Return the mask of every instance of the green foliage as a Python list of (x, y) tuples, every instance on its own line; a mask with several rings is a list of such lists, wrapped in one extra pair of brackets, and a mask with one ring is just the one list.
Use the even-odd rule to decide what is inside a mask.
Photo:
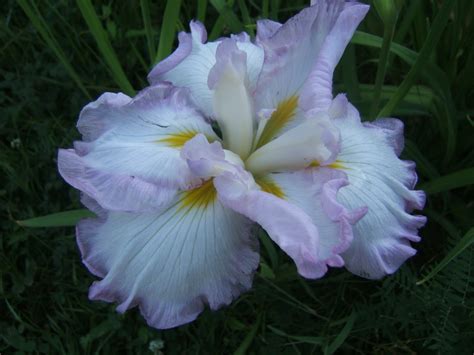
[(133, 96), (135, 92), (124, 72), (119, 60), (110, 42), (108, 34), (103, 27), (91, 1), (89, 0), (77, 0), (77, 5), (81, 12), (83, 17), (87, 24), (90, 31), (96, 42), (100, 52), (106, 62), (111, 73), (116, 83), (119, 87), (122, 90), (127, 94)]
[(181, 0), (167, 0), (161, 28), (158, 51), (155, 62), (160, 61), (166, 57), (171, 53), (173, 43), (176, 37), (176, 24), (178, 20), (180, 13)]
[[(382, 108), (382, 113), (400, 117), (406, 125), (407, 144), (403, 157), (417, 162), (421, 186), (430, 193), (425, 212), (430, 221), (421, 232), (423, 240), (415, 246), (420, 251), (396, 273), (380, 281), (363, 280), (343, 270), (333, 270), (322, 280), (310, 281), (299, 278), (290, 260), (262, 233), (261, 237), (262, 265), (254, 281), (254, 288), (228, 307), (216, 312), (207, 311), (195, 322), (173, 330), (159, 331), (149, 328), (135, 309), (119, 316), (112, 305), (87, 300), (87, 290), (93, 278), (82, 265), (71, 227), (30, 229), (25, 224), (68, 226), (77, 218), (78, 195), (59, 178), (56, 168), (57, 147), (68, 147), (78, 136), (75, 125), (80, 108), (103, 91), (127, 91), (146, 86), (146, 76), (154, 59), (166, 57), (177, 43), (175, 34), (196, 17), (204, 21), (211, 40), (241, 29), (254, 35), (256, 20), (265, 16), (282, 22), (308, 3), (301, 0), (173, 1), (7, 0), (0, 3), (0, 77), (0, 173), (3, 179), (0, 188), (0, 353), (84, 354), (101, 353), (157, 354), (210, 353), (261, 354), (403, 353), (471, 354), (474, 348), (474, 247), (472, 243), (474, 142), (473, 138), (474, 66), (474, 2), (469, 0), (433, 1), (424, 0), (398, 1), (396, 23), (390, 10), (372, 8), (342, 59), (335, 76), (335, 91), (346, 93), (367, 120)], [(28, 219), (62, 211), (74, 212), (32, 220)]]
[(45, 216), (33, 218), (16, 222), (21, 226), (26, 227), (36, 228), (51, 227), (56, 227), (73, 226), (82, 219), (95, 216), (93, 213), (86, 209), (80, 209), (76, 210), (55, 213)]

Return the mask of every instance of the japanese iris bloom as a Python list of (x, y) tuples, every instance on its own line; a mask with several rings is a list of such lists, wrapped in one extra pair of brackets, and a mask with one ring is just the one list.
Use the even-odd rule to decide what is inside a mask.
[(316, 2), (283, 24), (267, 20), (258, 21), (255, 42), (244, 33), (206, 43), (206, 31), (200, 22), (190, 22), (191, 33), (180, 33), (178, 49), (153, 69), (149, 76), (151, 85), (132, 98), (122, 94), (106, 93), (82, 109), (77, 126), (83, 139), (74, 143), (74, 149), (59, 150), (59, 170), (66, 181), (83, 193), (83, 203), (99, 217), (83, 220), (77, 225), (77, 239), (86, 267), (102, 280), (93, 283), (89, 295), (91, 299), (118, 302), (118, 312), (137, 306), (150, 325), (159, 328), (171, 328), (194, 320), (207, 304), (212, 310), (226, 305), (251, 286), (253, 274), (259, 264), (258, 241), (254, 233), (255, 225), (260, 225), (280, 248), (295, 261), (299, 274), (307, 278), (321, 278), (330, 267), (344, 267), (356, 274), (373, 280), (392, 273), (415, 252), (409, 241), (419, 241), (418, 230), (425, 222), (425, 217), (411, 215), (412, 210), (424, 207), (424, 192), (413, 190), (417, 178), (413, 163), (398, 159), (403, 146), (403, 124), (397, 119), (382, 119), (362, 124), (358, 112), (342, 94), (332, 98), (333, 71), (354, 31), (369, 9), (360, 3), (328, 0)]

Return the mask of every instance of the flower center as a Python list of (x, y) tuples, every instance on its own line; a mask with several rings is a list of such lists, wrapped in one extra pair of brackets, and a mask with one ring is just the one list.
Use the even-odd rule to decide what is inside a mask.
[[(227, 155), (255, 176), (263, 176), (268, 173), (299, 170), (307, 167), (314, 163), (325, 164), (335, 159), (335, 153), (338, 147), (338, 131), (330, 122), (329, 115), (320, 112), (309, 119), (303, 117), (304, 112), (298, 113), (298, 95), (292, 95), (279, 103), (274, 110), (264, 110), (258, 113), (261, 117), (257, 130), (255, 125), (253, 102), (247, 88), (246, 54), (240, 51), (232, 41), (224, 41), (218, 47), (216, 56), (217, 60), (209, 75), (208, 81), (209, 87), (213, 92), (213, 100), (215, 117), (222, 133), (223, 146), (236, 156)], [(298, 114), (303, 122), (281, 134), (280, 133)], [(268, 120), (264, 117), (266, 112), (270, 114)], [(241, 163), (242, 159), (246, 164)]]
[(293, 171), (303, 169), (308, 167), (315, 163), (324, 165), (335, 159), (335, 153), (338, 149), (339, 134), (337, 130), (331, 123), (328, 115), (321, 113), (314, 117), (308, 118), (305, 121), (258, 148), (246, 159), (245, 163), (246, 169), (256, 175), (264, 175), (271, 172)]

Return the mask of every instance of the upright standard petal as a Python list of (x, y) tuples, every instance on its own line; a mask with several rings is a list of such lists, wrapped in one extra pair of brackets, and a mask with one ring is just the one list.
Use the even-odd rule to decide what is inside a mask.
[(216, 54), (216, 63), (210, 71), (208, 82), (209, 86), (213, 91), (213, 101), (215, 117), (221, 129), (223, 138), (224, 146), (240, 156), (243, 159), (247, 158), (252, 147), (254, 133), (253, 104), (248, 90), (247, 67), (247, 57), (246, 53), (238, 49), (235, 41), (231, 39), (225, 39), (219, 44)]
[[(344, 2), (344, 4), (322, 44), (318, 55), (310, 74), (301, 91), (301, 106), (304, 111), (317, 110), (327, 110), (333, 98), (332, 91), (332, 79), (334, 71), (346, 47), (358, 26), (369, 10), (369, 6), (352, 1)], [(323, 6), (323, 1), (311, 1), (317, 6)], [(337, 11), (333, 11), (331, 15), (336, 15)]]
[(368, 206), (368, 212), (354, 227), (354, 240), (343, 256), (346, 266), (351, 272), (367, 278), (376, 279), (396, 271), (405, 260), (417, 252), (410, 246), (410, 241), (414, 242), (419, 241), (418, 231), (425, 223), (426, 217), (409, 214), (415, 209), (422, 209), (425, 202), (425, 194), (421, 191), (413, 191), (417, 178), (414, 168), (414, 163), (400, 160), (397, 156), (403, 145), (402, 136), (400, 135), (401, 121), (388, 119), (362, 124), (356, 109), (348, 104), (346, 112), (342, 117), (334, 118), (334, 122), (341, 132), (341, 151), (337, 158), (337, 166), (347, 174), (350, 184), (340, 190), (338, 198), (341, 203), (351, 209), (363, 206)]
[(332, 123), (326, 114), (321, 113), (316, 117), (309, 119), (284, 133), (282, 135), (259, 148), (247, 159), (246, 164), (247, 169), (256, 175), (262, 175), (273, 172), (292, 171), (306, 168), (312, 165), (325, 165), (333, 161), (339, 149), (339, 134), (338, 130)]
[[(148, 76), (150, 83), (155, 84), (161, 81), (169, 81), (175, 85), (189, 88), (191, 92), (191, 96), (194, 103), (207, 117), (214, 117), (213, 106), (212, 93), (208, 86), (208, 76), (211, 69), (214, 65), (216, 61), (215, 57), (217, 48), (220, 41), (206, 43), (207, 35), (205, 28), (200, 22), (192, 21), (190, 24), (191, 34), (182, 32), (179, 35), (179, 46), (177, 50), (167, 58), (155, 66)], [(263, 63), (263, 50), (251, 42), (248, 36), (243, 35), (233, 36), (237, 44), (238, 48), (246, 53), (247, 57), (247, 66), (249, 81), (249, 86), (253, 91)]]
[(59, 171), (67, 182), (97, 200), (102, 207), (112, 210), (129, 211), (156, 209), (167, 205), (179, 189), (186, 189), (201, 182), (190, 172), (186, 163), (180, 156), (180, 150), (184, 143), (198, 133), (203, 133), (211, 140), (218, 140), (210, 125), (187, 103), (185, 90), (163, 84), (155, 87), (147, 88), (133, 99), (120, 95), (105, 94), (97, 101), (85, 107), (81, 113), (78, 124), (79, 130), (84, 134), (85, 142), (75, 142), (75, 150), (60, 150), (58, 161)]
[(276, 110), (265, 124), (262, 135), (257, 143), (257, 147), (262, 145), (301, 123), (305, 112), (327, 111), (332, 98), (332, 78), (333, 72), (346, 46), (357, 26), (368, 10), (368, 6), (356, 2), (340, 0), (320, 0), (313, 3), (311, 7), (304, 9), (281, 26), (276, 23), (265, 21), (258, 24), (257, 43), (264, 47), (265, 57), (264, 62), (255, 93), (256, 111)]
[[(331, 94), (332, 84), (332, 72), (357, 26), (368, 10), (368, 6), (353, 2), (346, 2), (342, 0), (321, 0), (314, 2), (312, 6), (303, 10), (280, 27), (273, 23), (262, 23), (257, 29), (263, 33), (257, 32), (257, 42), (264, 47), (265, 57), (257, 88), (258, 109), (267, 108), (275, 108), (281, 102), (292, 96), (298, 96), (302, 90), (303, 86), (311, 85), (311, 81), (318, 80), (326, 85), (317, 85), (318, 93), (325, 97)], [(313, 107), (307, 107), (307, 100), (306, 95), (301, 106), (306, 110)], [(323, 70), (322, 65), (325, 71), (323, 77), (319, 76), (318, 72)]]
[(266, 19), (262, 19), (257, 21), (257, 39), (256, 37), (257, 43), (258, 43), (272, 37), (276, 32), (282, 25), (281, 23)]
[(99, 211), (100, 219), (87, 219), (80, 222), (77, 228), (77, 237), (85, 266), (103, 280), (92, 283), (89, 294), (90, 299), (119, 303), (117, 310), (123, 312), (137, 305), (149, 325), (161, 329), (174, 327), (193, 321), (203, 310), (206, 304), (215, 309), (228, 304), (240, 294), (251, 287), (253, 272), (257, 268), (259, 259), (256, 240), (251, 238), (249, 220), (225, 207), (216, 198), (215, 191), (210, 181), (193, 190), (183, 192), (169, 208), (161, 212), (133, 213)]

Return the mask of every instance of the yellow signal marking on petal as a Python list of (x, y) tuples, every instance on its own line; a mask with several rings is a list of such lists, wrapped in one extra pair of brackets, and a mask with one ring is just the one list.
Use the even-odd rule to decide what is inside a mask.
[[(335, 169), (348, 169), (343, 165), (341, 161), (336, 160), (336, 161), (328, 165), (327, 165), (323, 167), (327, 167)], [(319, 167), (321, 166), (318, 161), (314, 161), (308, 166), (311, 167)]]
[(255, 180), (257, 184), (261, 187), (262, 191), (275, 195), (275, 196), (283, 199), (287, 198), (281, 187), (272, 179), (268, 177), (257, 177)]
[(182, 193), (182, 197), (179, 202), (180, 206), (178, 210), (179, 212), (186, 208), (185, 213), (186, 213), (193, 209), (207, 208), (210, 204), (216, 201), (217, 192), (213, 184), (213, 180), (211, 179), (205, 182), (200, 186), (191, 190), (185, 191)]
[(289, 123), (295, 116), (298, 105), (299, 98), (297, 95), (293, 95), (279, 102), (276, 109), (272, 114), (270, 118), (264, 128), (256, 147), (257, 149), (271, 141), (275, 135)]
[(336, 160), (336, 161), (330, 164), (329, 165), (330, 168), (337, 169), (349, 169), (343, 165), (342, 162)]
[(161, 142), (166, 144), (170, 147), (175, 148), (182, 148), (186, 142), (194, 137), (197, 133), (196, 131), (183, 131), (173, 134), (171, 134), (162, 139), (160, 139), (156, 142)]

